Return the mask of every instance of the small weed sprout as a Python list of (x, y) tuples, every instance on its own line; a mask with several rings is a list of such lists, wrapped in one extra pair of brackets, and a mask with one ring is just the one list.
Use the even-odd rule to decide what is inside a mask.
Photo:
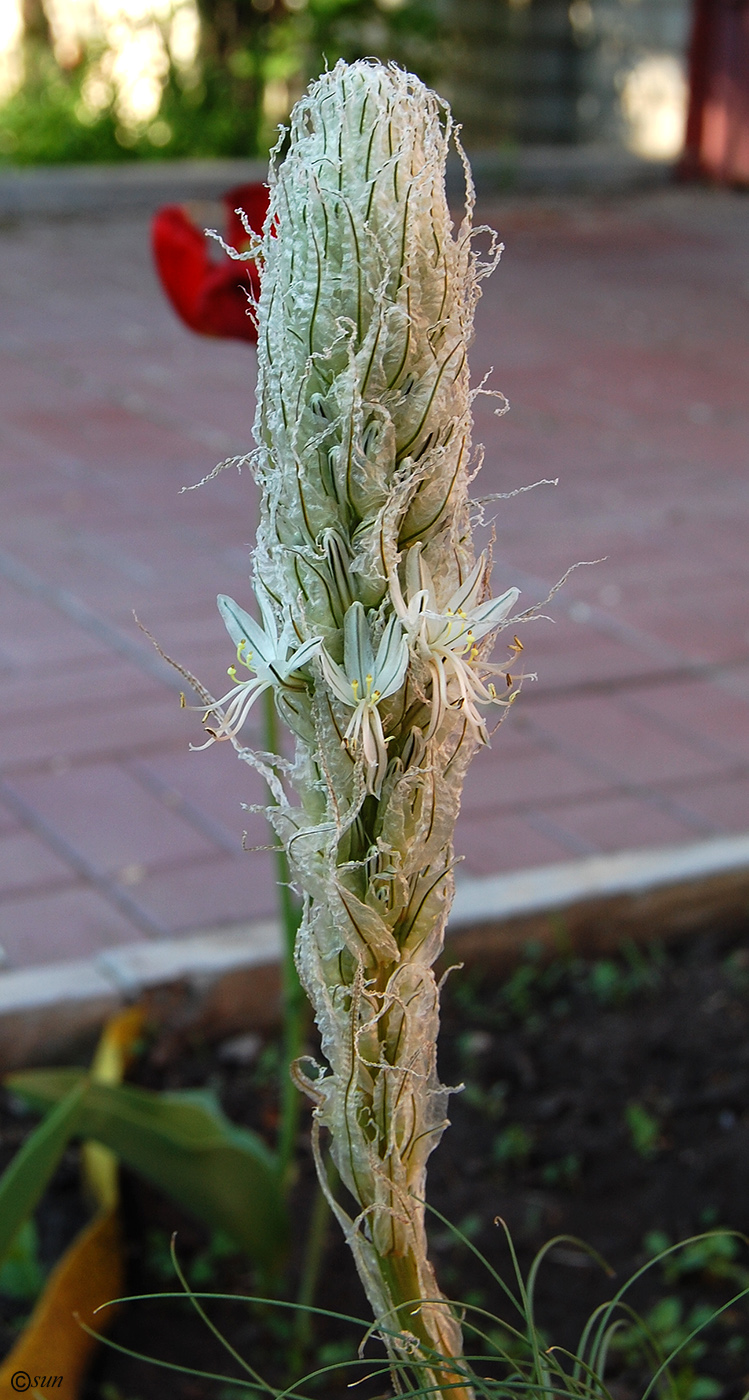
[(632, 1145), (639, 1156), (646, 1160), (656, 1157), (661, 1145), (662, 1129), (659, 1120), (644, 1104), (634, 1100), (627, 1104), (625, 1111), (626, 1122)]

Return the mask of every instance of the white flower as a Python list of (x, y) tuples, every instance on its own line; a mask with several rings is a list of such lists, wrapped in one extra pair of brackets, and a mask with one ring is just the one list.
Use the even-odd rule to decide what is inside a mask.
[(241, 730), (253, 705), (263, 692), (272, 687), (304, 688), (304, 682), (294, 683), (291, 678), (319, 651), (322, 639), (316, 638), (306, 642), (289, 653), (289, 640), (285, 634), (279, 636), (274, 614), (263, 592), (258, 592), (258, 601), (263, 621), (262, 627), (228, 595), (218, 595), (217, 604), (228, 632), (237, 649), (237, 661), (251, 673), (248, 679), (237, 681), (236, 666), (229, 667), (229, 675), (237, 683), (206, 712), (204, 721), (214, 714), (219, 722), (215, 729), (207, 728), (210, 738), (199, 748), (205, 748), (218, 741), (235, 738)]
[(364, 607), (358, 600), (348, 608), (344, 620), (344, 660), (342, 668), (331, 658), (323, 647), (320, 654), (324, 678), (336, 697), (353, 712), (343, 740), (354, 753), (361, 743), (365, 767), (367, 791), (378, 797), (387, 766), (387, 749), (378, 704), (401, 688), (406, 672), (409, 658), (408, 647), (398, 618), (393, 616), (384, 631), (375, 658)]
[[(430, 739), (438, 730), (446, 709), (452, 705), (461, 707), (475, 738), (482, 744), (488, 743), (487, 727), (476, 705), (502, 703), (491, 684), (488, 688), (477, 674), (475, 663), (480, 661), (478, 643), (504, 622), (519, 597), (519, 589), (511, 588), (499, 597), (479, 602), (486, 566), (484, 554), (480, 557), (466, 582), (452, 594), (442, 610), (438, 607), (433, 579), (421, 552), (421, 545), (416, 545), (408, 553), (406, 564), (406, 604), (397, 584), (391, 587), (392, 598), (413, 650), (428, 666), (432, 679), (431, 718), (425, 738)], [(484, 663), (484, 671), (504, 671), (503, 667), (489, 667)]]

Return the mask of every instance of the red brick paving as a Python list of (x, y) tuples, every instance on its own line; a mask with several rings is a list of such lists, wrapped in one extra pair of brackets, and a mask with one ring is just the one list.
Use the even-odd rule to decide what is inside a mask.
[[(603, 851), (683, 842), (749, 828), (749, 584), (747, 460), (749, 286), (745, 266), (749, 213), (745, 198), (725, 192), (675, 190), (624, 200), (510, 201), (483, 210), (508, 246), (480, 305), (473, 362), (477, 380), (491, 365), (513, 411), (499, 421), (489, 399), (477, 399), (477, 436), (488, 448), (480, 493), (511, 490), (543, 476), (561, 483), (485, 508), (495, 528), (496, 587), (520, 583), (525, 605), (538, 601), (571, 563), (606, 558), (574, 573), (548, 610), (556, 620), (522, 627), (527, 668), (539, 673), (470, 773), (458, 832), (459, 876), (490, 874)], [(132, 618), (135, 611), (171, 653), (220, 693), (230, 658), (214, 601), (219, 590), (247, 599), (247, 553), (255, 518), (254, 488), (247, 476), (229, 470), (200, 491), (179, 492), (250, 442), (255, 359), (247, 346), (196, 339), (175, 323), (153, 280), (143, 219), (26, 224), (0, 230), (0, 575), (0, 704), (0, 939), (12, 967), (76, 958), (122, 943), (266, 915), (276, 901), (271, 856), (241, 849), (268, 843), (262, 818), (241, 808), (263, 800), (261, 779), (224, 748), (190, 754), (200, 716), (178, 709), (179, 677), (162, 664)]]
[(121, 944), (141, 941), (145, 935), (135, 922), (123, 914), (112, 900), (102, 896), (90, 886), (80, 883), (59, 890), (31, 892), (22, 897), (8, 898), (3, 901), (3, 941), (8, 967), (25, 967), (82, 958)]
[(728, 776), (717, 780), (673, 788), (672, 795), (674, 800), (712, 826), (715, 831), (739, 834), (749, 830), (749, 787), (745, 770), (739, 770), (736, 776)]
[(36, 892), (46, 887), (70, 883), (70, 870), (68, 865), (56, 855), (54, 851), (34, 834), (27, 830), (19, 829), (0, 836), (0, 897), (19, 895)]
[(246, 851), (239, 857), (223, 856), (202, 862), (196, 861), (176, 869), (154, 871), (137, 884), (133, 891), (140, 905), (171, 932), (184, 932), (269, 916), (275, 911), (275, 891), (272, 858), (266, 851)]
[(603, 693), (595, 695), (562, 697), (558, 699), (541, 697), (537, 703), (527, 709), (523, 718), (532, 732), (555, 743), (566, 758), (580, 764), (595, 764), (597, 771), (622, 782), (659, 783), (702, 776), (714, 776), (726, 767), (726, 760), (713, 753), (702, 751), (698, 734), (693, 735), (692, 741), (675, 737), (666, 718), (656, 715), (652, 719), (642, 717), (625, 701)]
[(694, 839), (697, 834), (694, 828), (646, 800), (628, 796), (611, 797), (607, 795), (562, 806), (542, 814), (549, 834), (554, 830), (557, 842), (577, 840), (581, 854), (612, 852), (631, 847), (644, 848), (674, 845)]
[(25, 803), (36, 811), (47, 825), (64, 832), (66, 838), (87, 862), (105, 874), (118, 878), (121, 872), (134, 866), (173, 866), (212, 855), (214, 846), (165, 803), (157, 803), (134, 777), (113, 762), (97, 762), (92, 764), (80, 764), (61, 770), (16, 777), (12, 786)]

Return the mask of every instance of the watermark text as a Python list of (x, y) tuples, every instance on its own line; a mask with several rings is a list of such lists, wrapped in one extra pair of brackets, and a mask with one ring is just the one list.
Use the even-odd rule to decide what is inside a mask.
[(11, 1376), (10, 1383), (13, 1390), (17, 1392), (24, 1392), (36, 1390), (46, 1390), (63, 1387), (63, 1375), (31, 1375), (25, 1371), (21, 1370), (16, 1372)]

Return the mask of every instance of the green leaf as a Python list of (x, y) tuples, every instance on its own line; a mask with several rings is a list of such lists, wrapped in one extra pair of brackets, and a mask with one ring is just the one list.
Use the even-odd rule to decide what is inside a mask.
[(38, 1238), (34, 1218), (27, 1218), (22, 1224), (11, 1242), (5, 1259), (0, 1268), (0, 1294), (11, 1299), (24, 1302), (34, 1302), (43, 1288), (46, 1273), (39, 1262)]
[[(215, 1230), (226, 1231), (266, 1272), (278, 1269), (287, 1245), (288, 1224), (275, 1157), (258, 1135), (234, 1125), (224, 1116), (213, 1094), (206, 1091), (159, 1093), (127, 1085), (109, 1085), (87, 1082), (76, 1130), (79, 1135), (97, 1140), (116, 1153), (119, 1158)], [(77, 1070), (39, 1070), (13, 1074), (5, 1081), (13, 1091), (41, 1109), (59, 1100), (86, 1077)]]
[(689, 1392), (689, 1400), (713, 1400), (723, 1392), (724, 1388), (723, 1384), (713, 1378), (698, 1376), (693, 1380)]
[[(85, 1075), (77, 1073), (77, 1083), (68, 1085), (51, 1101), (52, 1111), (26, 1140), (0, 1179), (0, 1261), (5, 1257), (18, 1231), (31, 1214), (56, 1168), (70, 1138), (78, 1127), (85, 1086)], [(50, 1100), (44, 1106), (50, 1106)]]

